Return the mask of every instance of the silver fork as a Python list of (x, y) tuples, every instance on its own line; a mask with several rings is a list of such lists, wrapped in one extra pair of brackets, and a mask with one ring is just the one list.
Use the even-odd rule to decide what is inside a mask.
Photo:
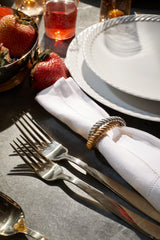
[[(100, 203), (100, 204), (104, 209), (108, 210), (119, 217), (137, 230), (148, 236), (153, 237), (160, 240), (160, 226), (152, 223), (123, 206), (108, 197), (103, 193), (91, 186), (77, 178), (64, 174), (62, 167), (55, 163), (51, 161), (36, 149), (36, 147), (29, 142), (23, 142), (17, 138), (19, 142), (13, 141), (15, 145), (11, 144), (12, 147), (17, 153), (24, 161), (28, 165), (29, 165), (40, 178), (41, 179), (49, 182), (61, 179), (69, 182), (75, 185), (85, 192), (93, 198)], [(24, 141), (26, 139), (22, 137)]]
[(100, 172), (79, 159), (75, 157), (68, 154), (68, 150), (61, 144), (56, 141), (39, 125), (27, 114), (24, 111), (20, 118), (16, 118), (17, 121), (13, 120), (15, 124), (27, 141), (31, 142), (38, 150), (42, 152), (44, 156), (55, 162), (62, 160), (67, 160), (75, 164), (83, 169), (89, 174), (107, 187), (112, 191), (129, 203), (150, 217), (159, 222), (160, 222), (160, 216), (159, 212), (154, 209), (150, 203), (141, 196), (134, 191), (132, 191), (119, 183)]

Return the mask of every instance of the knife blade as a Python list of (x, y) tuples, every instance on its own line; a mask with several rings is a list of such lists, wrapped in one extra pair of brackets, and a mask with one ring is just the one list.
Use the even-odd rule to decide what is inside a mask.
[(149, 221), (143, 217), (135, 213), (127, 208), (116, 202), (110, 198), (105, 195), (105, 200), (103, 196), (100, 202), (99, 200), (99, 206), (101, 205), (104, 209), (108, 210), (126, 222), (130, 225), (135, 229), (142, 233), (148, 237), (152, 238), (150, 239), (155, 239), (160, 240), (160, 226), (154, 223)]
[(74, 157), (70, 156), (66, 156), (71, 158), (70, 159), (74, 160), (71, 162), (73, 162), (82, 168), (93, 177), (96, 179), (108, 188), (113, 192), (136, 208), (142, 212), (146, 215), (158, 222), (160, 222), (160, 212), (159, 212), (143, 197), (138, 193), (129, 189), (111, 178), (92, 167), (87, 164), (79, 159)]
[(138, 231), (151, 238), (151, 239), (155, 239), (160, 240), (160, 225), (158, 225), (137, 214), (131, 210), (126, 207), (123, 206), (114, 200), (110, 197), (109, 197), (95, 188), (84, 185), (81, 181), (77, 180), (78, 184), (79, 187), (85, 192), (96, 201), (92, 202), (93, 203), (106, 210), (109, 211), (127, 223), (131, 226)]

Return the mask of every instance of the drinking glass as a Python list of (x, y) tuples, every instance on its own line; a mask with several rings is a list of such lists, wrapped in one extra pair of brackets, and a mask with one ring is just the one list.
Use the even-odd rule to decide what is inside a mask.
[(41, 15), (43, 13), (45, 0), (15, 0), (15, 8), (16, 8), (26, 14), (33, 17), (36, 16)]
[(108, 19), (130, 14), (131, 4), (131, 0), (101, 0), (100, 9), (100, 21), (104, 21)]
[(52, 39), (59, 40), (63, 40), (68, 39), (74, 36), (75, 34), (76, 23), (77, 15), (78, 0), (46, 0), (45, 8), (44, 12), (44, 16), (45, 32), (48, 37)]

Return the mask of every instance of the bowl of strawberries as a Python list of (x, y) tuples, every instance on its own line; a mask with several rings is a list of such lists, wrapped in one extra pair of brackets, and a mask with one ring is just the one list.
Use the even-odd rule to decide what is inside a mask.
[(38, 42), (38, 27), (34, 20), (30, 17), (23, 13), (15, 9), (0, 6), (0, 83), (3, 83), (10, 79), (27, 67), (29, 61), (33, 56), (37, 48)]

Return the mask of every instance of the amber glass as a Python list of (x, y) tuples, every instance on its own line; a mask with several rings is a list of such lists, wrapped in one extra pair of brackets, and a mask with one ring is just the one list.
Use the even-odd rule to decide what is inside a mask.
[(131, 0), (101, 0), (100, 9), (100, 21), (104, 21), (108, 19), (130, 14), (131, 4)]

